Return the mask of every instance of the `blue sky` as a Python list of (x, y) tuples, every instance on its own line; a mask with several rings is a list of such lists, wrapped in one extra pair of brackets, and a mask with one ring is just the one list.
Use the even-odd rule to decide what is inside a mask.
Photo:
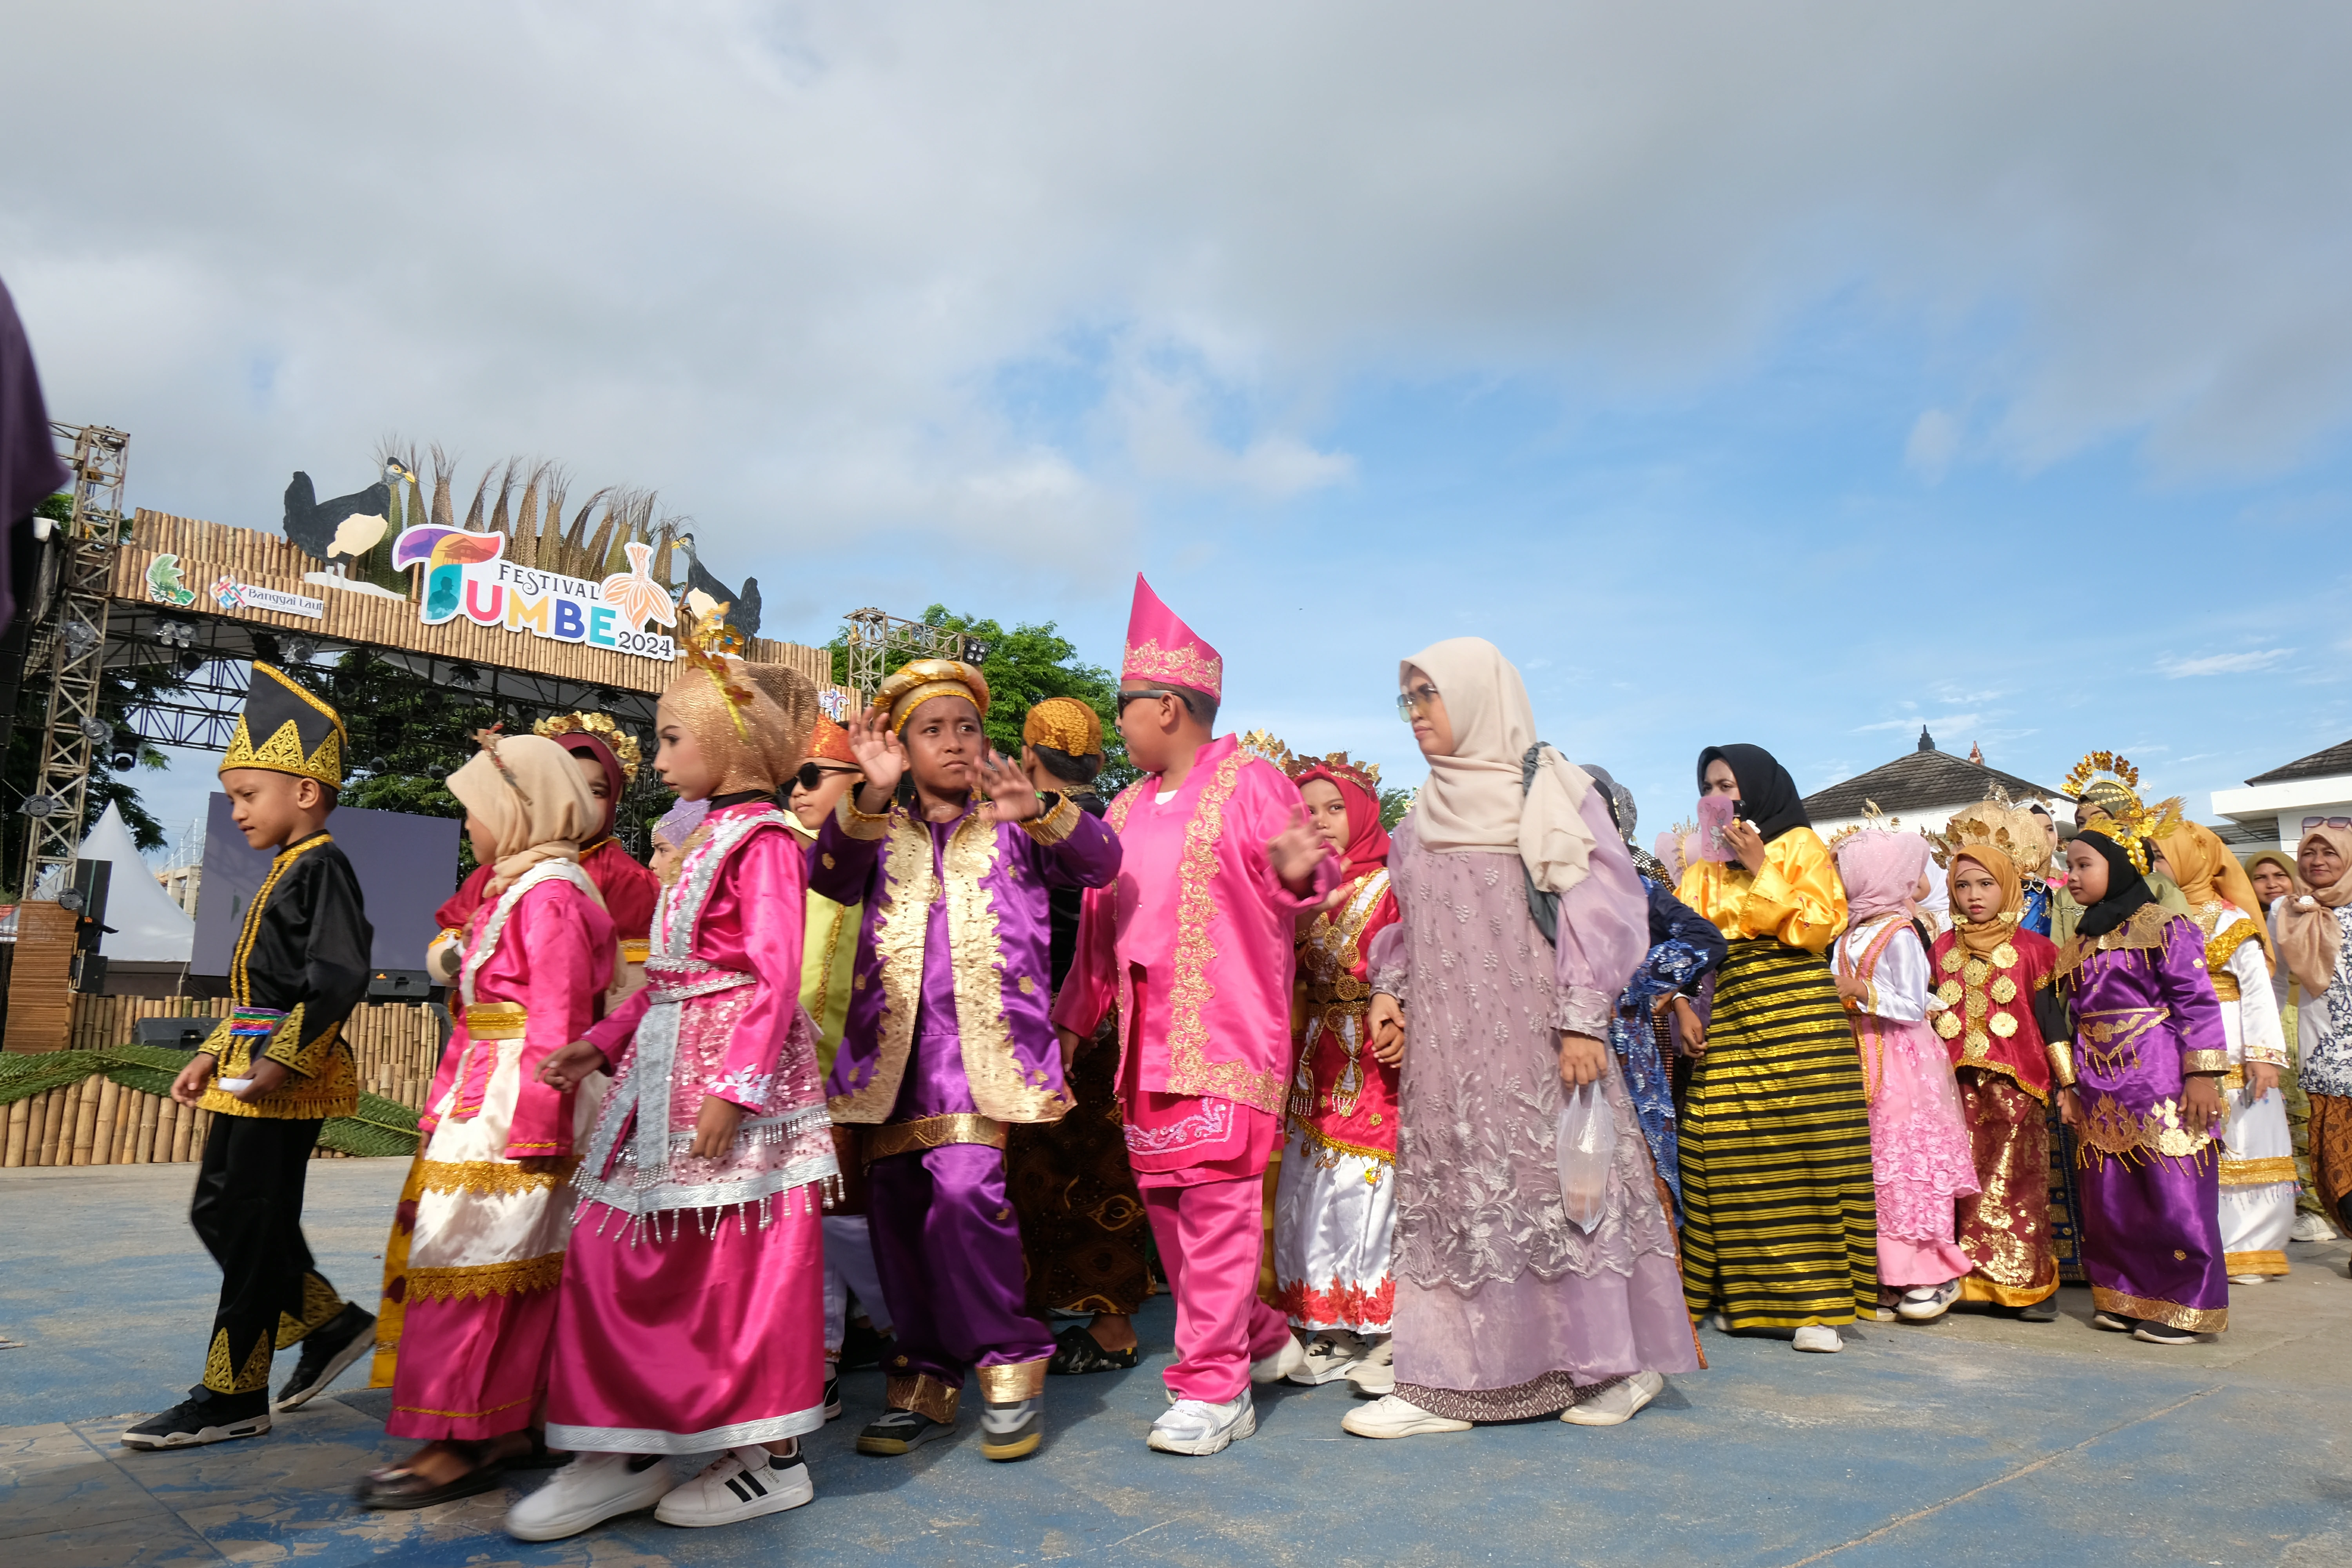
[[(137, 4), (0, 20), (0, 89), (27, 106), (34, 153), (0, 171), (0, 254), (60, 416), (129, 429), (134, 502), (266, 527), (295, 467), (332, 494), (364, 482), (380, 436), (566, 460), (580, 481), (657, 486), (725, 576), (759, 575), (772, 633), (821, 641), (856, 605), (1049, 619), (1112, 664), (1137, 568), (1228, 656), (1228, 716), (1317, 751), (1346, 746), (1409, 784), (1419, 773), (1390, 704), (1395, 659), (1440, 636), (1488, 635), (1526, 670), (1547, 738), (1620, 773), (1655, 827), (1687, 811), (1697, 748), (1739, 739), (1770, 746), (1811, 790), (1908, 751), (1924, 721), (1944, 747), (2052, 784), (2088, 748), (2121, 749), (2205, 816), (2208, 792), (2352, 734), (2346, 679), (2352, 348), (2352, 104), (2329, 74), (2352, 23), (2331, 6), (1993, 5), (1960, 17), (1848, 5), (1472, 5), (1017, 8), (710, 3), (653, 12), (615, 5), (258, 5), (205, 20)], [(85, 122), (59, 63), (98, 25), (116, 39), (114, 115)], [(167, 822), (194, 814), (210, 767), (195, 758), (150, 792)], [(68, 146), (121, 171), (95, 220)]]

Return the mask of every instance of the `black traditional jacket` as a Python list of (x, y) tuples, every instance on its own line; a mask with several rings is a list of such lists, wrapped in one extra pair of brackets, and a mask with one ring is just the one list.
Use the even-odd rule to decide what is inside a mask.
[[(308, 1121), (351, 1114), (357, 1107), (357, 1079), (352, 1053), (341, 1027), (367, 991), (373, 938), (355, 873), (330, 835), (322, 832), (280, 850), (246, 913), (229, 966), (232, 1010), (203, 1047), (219, 1063), (215, 1082), (200, 1102), (205, 1110), (236, 1116)], [(249, 1103), (219, 1087), (220, 1080), (248, 1077), (256, 1056), (285, 1064), (290, 1075), (277, 1089)]]

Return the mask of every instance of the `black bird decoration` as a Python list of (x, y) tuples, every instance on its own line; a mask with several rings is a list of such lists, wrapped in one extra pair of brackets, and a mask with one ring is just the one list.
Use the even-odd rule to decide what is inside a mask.
[(730, 605), (726, 621), (747, 638), (758, 634), (761, 618), (761, 598), (756, 578), (747, 578), (739, 593), (720, 581), (700, 563), (692, 533), (680, 533), (675, 545), (685, 552), (688, 564), (687, 584), (689, 590), (702, 594), (714, 605)]
[[(382, 479), (363, 490), (321, 502), (316, 501), (313, 483), (307, 472), (296, 471), (285, 492), (283, 530), (287, 538), (318, 561), (328, 563), (345, 519), (359, 517), (388, 520), (391, 504), (390, 484)], [(346, 537), (343, 553), (355, 555), (364, 551), (350, 549), (351, 540)]]

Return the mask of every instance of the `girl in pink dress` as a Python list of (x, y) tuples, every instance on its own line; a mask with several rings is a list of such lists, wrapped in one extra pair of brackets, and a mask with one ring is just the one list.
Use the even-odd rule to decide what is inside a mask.
[(1932, 993), (1927, 945), (1914, 920), (1917, 899), (1926, 889), (1930, 845), (1918, 834), (1864, 828), (1841, 839), (1833, 848), (1853, 922), (1833, 948), (1836, 984), (1855, 1032), (1868, 1100), (1877, 1215), (1877, 1249), (1883, 1315), (1929, 1321), (1948, 1310), (1973, 1265), (1956, 1242), (1957, 1199), (1979, 1192), (1969, 1137), (1948, 1051), (1929, 1019), (1946, 1005)]
[(407, 1510), (476, 1494), (499, 1484), (501, 1466), (533, 1452), (570, 1225), (567, 1181), (604, 1080), (595, 1076), (577, 1089), (559, 1089), (538, 1080), (540, 1064), (584, 1033), (615, 963), (614, 929), (597, 888), (579, 863), (580, 843), (594, 833), (602, 810), (563, 748), (550, 739), (484, 733), (483, 750), (447, 780), (467, 811), (467, 829), (488, 876), (485, 896), (456, 939), (460, 1013), (419, 1126), (426, 1141), (413, 1166), (388, 1242), (373, 1384), (393, 1387), (390, 1433), (430, 1441), (400, 1465), (366, 1476), (356, 1493), (362, 1508)]
[[(576, 1184), (581, 1194), (554, 1342), (547, 1440), (578, 1458), (507, 1514), (508, 1532), (524, 1540), (557, 1540), (649, 1505), (668, 1524), (714, 1526), (798, 1506), (814, 1495), (797, 1437), (823, 1426), (821, 1185), (837, 1173), (812, 1027), (798, 1001), (805, 894), (805, 862), (773, 797), (797, 764), (816, 710), (813, 686), (753, 686), (735, 664), (696, 649), (660, 701), (656, 767), (673, 790), (710, 804), (654, 915), (646, 985), (541, 1071), (559, 1085), (610, 1063), (614, 1076)], [(674, 1486), (664, 1456), (724, 1449), (695, 1479)]]

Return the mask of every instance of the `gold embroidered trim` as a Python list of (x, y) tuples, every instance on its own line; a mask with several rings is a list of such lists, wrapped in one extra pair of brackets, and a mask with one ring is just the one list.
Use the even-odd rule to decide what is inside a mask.
[(1055, 806), (1042, 817), (1024, 821), (1019, 825), (1038, 844), (1049, 846), (1058, 844), (1068, 838), (1084, 814), (1067, 792), (1061, 794)]
[(974, 1379), (986, 1403), (1001, 1405), (1043, 1397), (1047, 1362), (1041, 1358), (1024, 1363), (980, 1366), (974, 1369)]
[(2224, 1073), (2230, 1066), (2226, 1050), (2200, 1050), (2193, 1049), (2181, 1052), (2181, 1069), (2184, 1074)]
[[(829, 1109), (835, 1121), (872, 1124), (883, 1122), (895, 1102), (911, 1048), (919, 996), (929, 910), (940, 891), (933, 879), (929, 836), (927, 826), (907, 833), (889, 832), (890, 817), (871, 817), (860, 813), (866, 822), (881, 824), (879, 832), (856, 832), (845, 814), (839, 820), (856, 837), (887, 839), (882, 878), (873, 895), (876, 910), (873, 944), (884, 995), (875, 1060), (865, 1083), (829, 1100)], [(843, 796), (842, 810), (846, 814), (854, 789)], [(855, 984), (862, 990), (866, 977), (860, 974)]]
[(402, 1413), (454, 1419), (480, 1419), (530, 1403), (539, 1396), (535, 1393), (486, 1410), (475, 1411), (463, 1411), (398, 1405), (394, 1407)]
[(2127, 1318), (2155, 1321), (2186, 1331), (2219, 1333), (2226, 1330), (2228, 1309), (2198, 1310), (2158, 1299), (2133, 1296), (2095, 1286), (2093, 1289), (2095, 1308)]
[(2242, 1252), (2226, 1252), (2225, 1257), (2225, 1272), (2231, 1276), (2250, 1274), (2271, 1276), (2284, 1276), (2291, 1273), (2291, 1265), (2282, 1250), (2259, 1250)]
[(555, 1288), (560, 1282), (565, 1254), (558, 1252), (535, 1258), (479, 1266), (414, 1268), (407, 1271), (406, 1302), (411, 1303), (504, 1296)]
[(2121, 1158), (2145, 1151), (2165, 1157), (2186, 1158), (2210, 1148), (2210, 1140), (2204, 1131), (2190, 1131), (2181, 1124), (2179, 1104), (2169, 1097), (2154, 1103), (2143, 1118), (2120, 1104), (2112, 1094), (2102, 1092), (2093, 1105), (2085, 1110), (2081, 1163), (2087, 1169), (2095, 1165), (2095, 1152)]
[(525, 1035), (528, 1015), (524, 1006), (509, 1004), (485, 1004), (467, 1006), (465, 1010), (465, 1025), (471, 1039), (492, 1041), (523, 1038)]
[(929, 1373), (911, 1375), (889, 1375), (886, 1381), (886, 1408), (912, 1411), (942, 1425), (953, 1425), (960, 1401), (960, 1389), (950, 1387)]
[(302, 1280), (301, 1317), (298, 1319), (281, 1310), (275, 1338), (275, 1348), (282, 1350), (297, 1343), (341, 1312), (344, 1303), (327, 1281), (314, 1272), (305, 1272)]
[(623, 939), (619, 944), (621, 961), (625, 964), (644, 965), (650, 957), (651, 944), (649, 940), (642, 939), (632, 940)]
[(1330, 1137), (1300, 1118), (1294, 1116), (1289, 1122), (1290, 1130), (1307, 1142), (1336, 1153), (1358, 1157), (1392, 1166), (1397, 1159), (1395, 1151), (1352, 1143)]
[(2222, 1185), (2253, 1186), (2296, 1182), (2298, 1178), (2294, 1159), (2291, 1156), (2237, 1159), (2225, 1154), (2221, 1160), (2220, 1181)]
[(879, 814), (869, 814), (855, 806), (855, 798), (863, 783), (862, 778), (843, 794), (836, 810), (836, 820), (846, 835), (854, 839), (869, 841), (881, 839), (887, 834), (892, 817), (898, 814), (897, 806)]
[(2167, 945), (2166, 928), (2176, 917), (2156, 902), (2140, 907), (2124, 924), (2092, 942), (2076, 935), (2060, 952), (2054, 973), (2058, 978), (2071, 978), (2094, 952), (2124, 950), (2159, 950)]
[(1005, 1123), (978, 1113), (962, 1112), (936, 1115), (912, 1121), (882, 1125), (868, 1132), (864, 1141), (863, 1160), (867, 1166), (880, 1159), (902, 1153), (958, 1144), (981, 1145), (1002, 1150), (1006, 1146), (1007, 1133)]
[[(2250, 920), (2243, 918), (2216, 932), (2210, 931), (2205, 948), (2205, 964), (2218, 983), (2238, 948), (2247, 942), (2258, 940), (2257, 930)], [(2224, 906), (2208, 906), (2217, 918), (2221, 913), (2239, 913), (2234, 909)], [(2200, 919), (2198, 923), (2202, 927), (2205, 922)]]
[(425, 1162), (416, 1179), (418, 1194), (462, 1192), (479, 1194), (509, 1195), (551, 1189), (568, 1183), (580, 1162), (577, 1156), (564, 1161), (559, 1170), (537, 1173), (509, 1161)]
[(1244, 764), (1270, 768), (1274, 765), (1236, 750), (1222, 760), (1198, 798), (1180, 861), (1178, 923), (1170, 996), (1168, 1093), (1220, 1097), (1273, 1114), (1281, 1112), (1286, 1093), (1282, 1073), (1257, 1073), (1242, 1062), (1211, 1063), (1204, 1053), (1209, 1033), (1202, 1013), (1215, 994), (1205, 972), (1214, 953), (1211, 931), (1216, 912), (1212, 887), (1220, 868), (1217, 851), (1223, 826), (1223, 806), (1235, 788)]
[[(1005, 962), (995, 896), (983, 881), (999, 868), (1003, 848), (993, 822), (977, 810), (966, 816), (949, 836), (941, 856), (961, 1058), (977, 1110), (998, 1121), (1033, 1124), (1058, 1121), (1072, 1103), (1050, 1085), (1043, 1069), (1024, 1074), (1004, 1012)], [(908, 984), (908, 1005), (912, 1011), (921, 982), (920, 957), (902, 976)], [(909, 824), (929, 848), (929, 826)]]

